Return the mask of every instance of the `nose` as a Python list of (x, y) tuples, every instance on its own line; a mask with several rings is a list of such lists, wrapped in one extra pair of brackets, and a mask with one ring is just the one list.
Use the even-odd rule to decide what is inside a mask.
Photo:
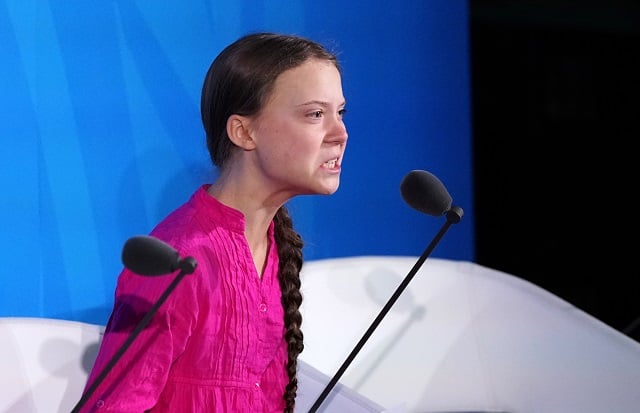
[(346, 126), (342, 118), (333, 119), (327, 134), (327, 140), (334, 143), (343, 144), (347, 142), (348, 136)]

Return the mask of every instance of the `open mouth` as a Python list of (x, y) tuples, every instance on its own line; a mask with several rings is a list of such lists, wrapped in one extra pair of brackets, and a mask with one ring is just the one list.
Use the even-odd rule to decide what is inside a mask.
[(337, 165), (337, 158), (326, 162), (323, 165), (324, 167), (332, 169), (336, 167)]

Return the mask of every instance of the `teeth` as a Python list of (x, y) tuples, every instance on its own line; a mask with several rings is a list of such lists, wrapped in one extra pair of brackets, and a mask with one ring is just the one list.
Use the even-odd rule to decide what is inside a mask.
[(335, 159), (324, 163), (324, 166), (330, 168), (334, 168), (336, 164), (337, 160)]

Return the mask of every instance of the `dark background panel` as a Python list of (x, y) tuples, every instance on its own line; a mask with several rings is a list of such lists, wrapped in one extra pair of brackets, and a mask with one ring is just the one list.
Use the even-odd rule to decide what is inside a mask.
[(470, 5), (474, 168), (477, 263), (525, 278), (552, 292), (635, 339), (640, 339), (640, 326), (635, 325), (640, 316), (640, 295), (638, 261), (637, 175), (640, 129), (640, 3), (636, 1), (571, 2), (567, 1), (505, 2), (471, 0)]

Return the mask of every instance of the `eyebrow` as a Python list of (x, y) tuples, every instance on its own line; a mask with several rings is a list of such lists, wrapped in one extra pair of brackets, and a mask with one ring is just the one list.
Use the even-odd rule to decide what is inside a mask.
[[(300, 104), (296, 106), (300, 107), (312, 105), (319, 105), (325, 107), (329, 106), (330, 105), (328, 102), (316, 100), (312, 100)], [(346, 103), (346, 101), (342, 101), (338, 106), (344, 106)]]

